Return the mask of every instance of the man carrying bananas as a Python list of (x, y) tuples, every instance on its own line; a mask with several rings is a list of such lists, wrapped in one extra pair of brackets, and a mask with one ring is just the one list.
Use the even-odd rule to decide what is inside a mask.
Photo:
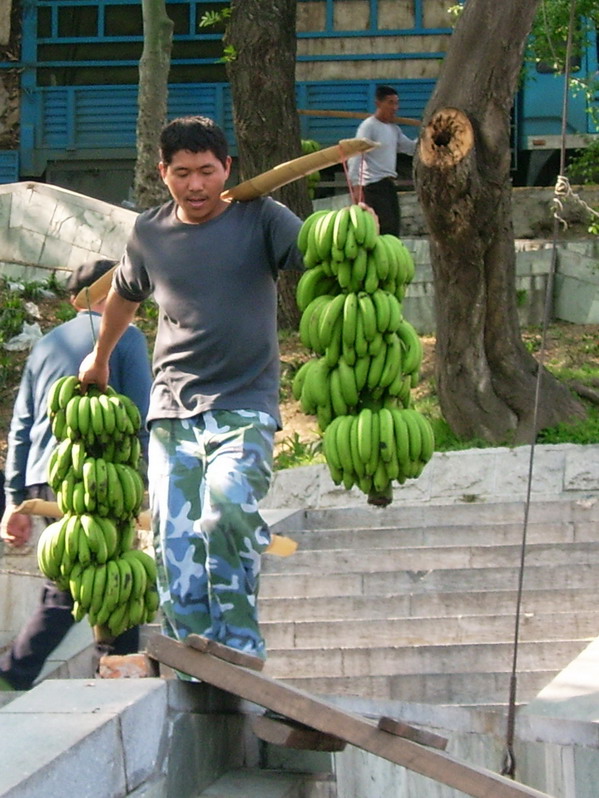
[(397, 157), (399, 152), (413, 157), (418, 143), (406, 136), (394, 121), (399, 108), (399, 99), (396, 90), (389, 86), (381, 85), (376, 88), (375, 97), (376, 111), (359, 125), (356, 132), (356, 137), (369, 139), (379, 143), (379, 147), (357, 156), (352, 157), (348, 162), (349, 175), (354, 202), (364, 201), (378, 216), (381, 234), (390, 234), (400, 237), (400, 210), (397, 189), (395, 184)]
[(81, 383), (105, 386), (109, 378), (109, 355), (141, 301), (153, 293), (161, 311), (153, 359), (154, 377), (148, 417), (150, 432), (148, 477), (164, 632), (179, 640), (193, 632), (254, 656), (265, 657), (265, 645), (259, 627), (256, 607), (261, 555), (270, 542), (270, 533), (257, 508), (270, 484), (274, 434), (281, 424), (278, 404), (279, 358), (276, 319), (278, 269), (302, 269), (302, 257), (296, 243), (302, 221), (284, 206), (267, 197), (227, 203), (221, 196), (232, 165), (224, 134), (212, 120), (202, 117), (187, 117), (169, 122), (160, 135), (160, 173), (173, 199), (138, 216), (122, 260), (114, 275), (97, 346), (80, 368)]
[[(48, 460), (56, 444), (47, 413), (48, 392), (58, 378), (77, 373), (82, 358), (92, 350), (99, 328), (104, 305), (104, 298), (88, 311), (76, 306), (73, 300), (81, 290), (92, 284), (116, 264), (113, 260), (95, 259), (83, 264), (73, 271), (68, 283), (71, 301), (79, 312), (74, 318), (50, 331), (35, 344), (25, 365), (9, 431), (5, 481), (6, 508), (0, 527), (0, 535), (10, 546), (21, 547), (29, 543), (32, 532), (32, 516), (17, 511), (18, 505), (27, 498), (55, 499), (47, 483)], [(49, 580), (44, 586), (37, 609), (18, 635), (11, 648), (0, 660), (0, 689), (26, 690), (32, 687), (47, 658), (62, 640), (75, 621), (71, 612), (73, 604), (69, 591), (63, 591)], [(147, 413), (151, 380), (147, 342), (141, 331), (131, 325), (127, 329), (111, 357), (111, 385), (120, 393), (126, 394), (135, 402), (143, 418)], [(139, 631), (136, 626), (116, 639), (111, 653), (120, 654), (132, 653), (138, 651)], [(147, 431), (143, 430), (142, 450), (147, 451)]]

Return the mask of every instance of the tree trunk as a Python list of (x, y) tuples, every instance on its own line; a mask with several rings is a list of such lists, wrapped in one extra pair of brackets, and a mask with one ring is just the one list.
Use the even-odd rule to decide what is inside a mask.
[[(235, 129), (238, 149), (241, 180), (248, 179), (281, 163), (301, 155), (299, 119), (295, 101), (296, 17), (296, 0), (232, 0), (230, 17), (225, 36), (225, 44), (234, 47), (235, 57), (226, 64), (233, 100)], [(286, 328), (296, 328), (299, 321), (299, 314), (295, 300), (296, 273), (282, 272), (279, 281), (279, 326)], [(312, 211), (306, 180), (297, 180), (280, 189), (272, 195), (302, 218), (306, 218)]]
[[(453, 34), (440, 78), (425, 111), (420, 142), (414, 165), (416, 190), (429, 228), (435, 291), (437, 388), (443, 415), (456, 435), (466, 438), (479, 438), (496, 443), (530, 442), (532, 435), (537, 363), (522, 344), (517, 311), (514, 238), (511, 211), (509, 113), (522, 62), (523, 50), (539, 0), (468, 0)], [(537, 430), (582, 415), (582, 408), (568, 390), (543, 369)]]
[(168, 78), (172, 43), (173, 23), (166, 14), (165, 0), (142, 0), (144, 44), (139, 66), (138, 110), (137, 125), (137, 157), (135, 169), (134, 188), (136, 206), (142, 210), (162, 203), (169, 197), (168, 192), (159, 174), (157, 166), (159, 158), (159, 136), (167, 118)]

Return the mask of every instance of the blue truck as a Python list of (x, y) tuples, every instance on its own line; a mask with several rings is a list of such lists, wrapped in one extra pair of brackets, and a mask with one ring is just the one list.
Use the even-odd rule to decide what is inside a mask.
[[(121, 196), (130, 182), (135, 156), (138, 64), (143, 44), (141, 0), (19, 0), (21, 43), (19, 59), (0, 60), (0, 73), (18, 75), (19, 128), (18, 147), (0, 150), (0, 182), (30, 179), (52, 182), (112, 201)], [(350, 115), (369, 112), (374, 106), (374, 90), (380, 82), (397, 88), (401, 99), (400, 115), (419, 120), (435, 84), (452, 31), (447, 0), (350, 0), (298, 0), (296, 90), (302, 138), (314, 139), (323, 147), (354, 135), (358, 120)], [(222, 58), (222, 33), (218, 28), (199, 25), (204, 13), (224, 8), (229, 4), (210, 0), (166, 0), (167, 12), (175, 24), (168, 96), (168, 116), (196, 113), (212, 116), (225, 130), (234, 156), (236, 149), (230, 88)], [(556, 154), (560, 148), (564, 77), (531, 67), (514, 103), (512, 134), (513, 175), (515, 185), (540, 185), (555, 170)], [(582, 95), (569, 96), (567, 127), (567, 148), (580, 147), (598, 133)], [(582, 57), (580, 75), (597, 74), (597, 35), (592, 33)], [(418, 126), (405, 126), (404, 133), (417, 137)]]

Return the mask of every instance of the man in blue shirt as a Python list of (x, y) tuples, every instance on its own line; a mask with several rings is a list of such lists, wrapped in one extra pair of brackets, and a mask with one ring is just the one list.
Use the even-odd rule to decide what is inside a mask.
[[(35, 344), (25, 365), (9, 431), (4, 490), (6, 505), (0, 527), (0, 536), (9, 546), (20, 547), (30, 542), (32, 531), (32, 517), (17, 511), (18, 505), (27, 498), (55, 499), (47, 483), (47, 464), (56, 441), (52, 434), (47, 411), (47, 399), (50, 388), (59, 377), (77, 373), (82, 358), (92, 350), (97, 337), (104, 305), (104, 299), (87, 311), (76, 306), (74, 300), (80, 291), (93, 283), (117, 263), (111, 260), (95, 259), (83, 264), (72, 273), (68, 285), (72, 303), (79, 312), (76, 317), (50, 331)], [(71, 593), (59, 590), (53, 582), (47, 581), (44, 586), (38, 608), (17, 637), (8, 653), (0, 659), (0, 689), (30, 689), (39, 674), (46, 659), (61, 641), (74, 623)], [(129, 325), (110, 359), (110, 383), (115, 390), (128, 396), (136, 403), (144, 420), (147, 414), (152, 379), (146, 338), (135, 326)], [(139, 629), (135, 628), (126, 632), (115, 641), (112, 653), (121, 654), (138, 651)], [(146, 453), (148, 433), (144, 426), (141, 433), (142, 452)]]

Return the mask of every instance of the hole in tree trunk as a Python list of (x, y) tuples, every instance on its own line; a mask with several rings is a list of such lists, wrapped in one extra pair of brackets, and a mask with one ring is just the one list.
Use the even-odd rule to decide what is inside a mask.
[(444, 108), (434, 114), (421, 134), (419, 153), (421, 161), (428, 167), (446, 169), (455, 167), (472, 149), (474, 144), (474, 136), (472, 126), (466, 114), (455, 108)]

